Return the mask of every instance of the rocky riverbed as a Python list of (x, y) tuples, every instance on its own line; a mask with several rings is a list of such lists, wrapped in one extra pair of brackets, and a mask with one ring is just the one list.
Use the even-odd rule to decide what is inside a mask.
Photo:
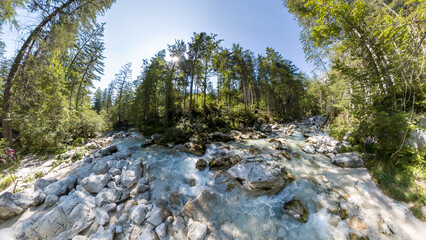
[[(44, 177), (36, 180), (33, 185), (28, 184), (19, 186), (26, 189), (15, 194), (1, 193), (0, 198), (0, 239), (166, 239), (360, 239), (418, 239), (426, 234), (426, 224), (415, 218), (406, 204), (392, 199), (383, 194), (371, 179), (361, 157), (356, 153), (338, 153), (339, 148), (349, 143), (337, 141), (320, 130), (323, 118), (315, 117), (291, 124), (261, 125), (259, 131), (243, 132), (233, 131), (229, 134), (213, 133), (208, 136), (209, 142), (207, 146), (195, 136), (185, 145), (175, 145), (171, 143), (164, 147), (153, 144), (158, 135), (147, 139), (135, 132), (120, 132), (99, 142), (92, 142), (86, 149), (92, 149), (75, 162), (64, 162), (52, 170), (53, 159), (37, 166), (22, 168), (20, 174), (47, 169)], [(94, 149), (108, 143), (110, 147)]]

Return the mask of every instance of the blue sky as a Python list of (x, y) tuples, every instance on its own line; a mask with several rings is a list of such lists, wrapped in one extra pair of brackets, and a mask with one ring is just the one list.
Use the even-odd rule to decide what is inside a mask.
[[(184, 39), (187, 43), (195, 32), (217, 33), (219, 39), (224, 39), (222, 46), (231, 47), (233, 43), (239, 43), (246, 49), (250, 49), (256, 54), (264, 54), (266, 47), (271, 47), (280, 52), (284, 58), (291, 60), (299, 69), (308, 74), (312, 71), (313, 66), (305, 61), (302, 47), (299, 41), (300, 28), (292, 15), (284, 8), (282, 0), (118, 0), (104, 16), (99, 18), (99, 22), (106, 22), (105, 37), (105, 72), (101, 81), (94, 83), (96, 87), (105, 88), (122, 66), (128, 62), (132, 62), (133, 78), (139, 75), (142, 59), (148, 59), (162, 49), (166, 49), (168, 44), (173, 44), (176, 39)], [(20, 45), (15, 43), (19, 36), (5, 28), (2, 38), (7, 43), (7, 55), (10, 56)], [(26, 18), (21, 18), (21, 25), (27, 24), (30, 20)]]

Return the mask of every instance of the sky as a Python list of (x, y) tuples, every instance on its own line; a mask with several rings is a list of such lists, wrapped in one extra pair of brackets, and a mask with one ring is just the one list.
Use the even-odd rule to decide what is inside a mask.
[[(299, 38), (300, 28), (294, 18), (283, 5), (282, 0), (117, 0), (104, 16), (99, 17), (99, 22), (106, 22), (104, 39), (105, 43), (104, 59), (105, 71), (100, 82), (94, 82), (95, 87), (105, 88), (124, 64), (131, 62), (133, 71), (133, 80), (139, 75), (143, 59), (150, 59), (159, 51), (167, 48), (167, 44), (172, 44), (177, 40), (183, 39), (186, 43), (190, 40), (194, 32), (216, 33), (218, 39), (223, 39), (222, 46), (230, 48), (233, 43), (239, 43), (243, 48), (252, 50), (256, 55), (265, 53), (266, 47), (271, 47), (280, 52), (283, 57), (290, 60), (302, 71), (308, 74), (313, 70), (313, 66), (306, 62)], [(12, 56), (20, 45), (20, 34), (5, 28), (2, 38), (7, 46), (7, 56)], [(29, 18), (19, 17), (19, 22), (23, 26), (33, 21)]]

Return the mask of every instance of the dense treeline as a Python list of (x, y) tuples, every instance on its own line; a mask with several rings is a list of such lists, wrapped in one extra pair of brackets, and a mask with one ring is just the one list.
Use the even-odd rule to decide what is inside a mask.
[[(354, 1), (341, 0), (335, 1), (287, 0), (283, 2), (296, 17), (303, 29), (301, 36), (307, 58), (325, 72), (309, 84), (307, 90), (310, 107), (316, 112), (326, 114), (330, 128), (330, 133), (341, 139), (346, 133), (350, 133), (349, 139), (358, 150), (366, 153), (366, 157), (373, 160), (369, 162), (370, 168), (379, 182), (388, 185), (388, 189), (403, 200), (418, 200), (420, 195), (420, 202), (426, 203), (424, 186), (415, 186), (416, 179), (425, 179), (426, 156), (424, 151), (414, 148), (407, 144), (411, 131), (417, 128), (424, 129), (418, 120), (425, 117), (426, 104), (426, 77), (424, 72), (426, 51), (425, 39), (426, 33), (426, 4), (424, 0)], [(407, 189), (421, 194), (411, 195), (406, 193)]]
[[(186, 43), (180, 40), (168, 46), (167, 52), (162, 50), (149, 60), (144, 60), (141, 73), (134, 82), (129, 82), (129, 64), (125, 65), (112, 82), (109, 88), (102, 91), (97, 89), (94, 102), (97, 112), (107, 111), (116, 126), (133, 125), (146, 132), (157, 131), (164, 127), (172, 127), (187, 120), (190, 124), (203, 124), (211, 130), (219, 128), (237, 128), (241, 124), (247, 127), (251, 127), (255, 124), (274, 119), (280, 120), (296, 118), (304, 116), (306, 108), (304, 102), (306, 77), (288, 60), (284, 59), (278, 52), (271, 48), (267, 48), (265, 54), (256, 56), (249, 50), (244, 48), (238, 44), (233, 44), (232, 48), (228, 49), (220, 45), (222, 41), (217, 39), (217, 35), (202, 32), (194, 34), (190, 42)], [(110, 100), (113, 94), (118, 95), (114, 102)]]
[[(50, 151), (66, 144), (70, 144), (81, 138), (89, 137), (102, 128), (102, 119), (91, 108), (91, 89), (93, 81), (99, 80), (103, 70), (103, 52), (104, 48), (103, 37), (104, 25), (96, 23), (96, 16), (108, 9), (114, 1), (110, 0), (97, 0), (91, 1), (69, 0), (41, 1), (35, 0), (7, 0), (0, 3), (0, 27), (9, 24), (17, 26), (15, 19), (17, 8), (21, 8), (36, 18), (39, 22), (32, 26), (25, 26), (28, 31), (15, 55), (12, 59), (6, 59), (2, 56), (5, 51), (0, 51), (1, 63), (0, 79), (3, 89), (1, 97), (2, 103), (2, 133), (9, 146), (16, 145), (35, 151), (41, 150)], [(2, 50), (4, 44), (0, 44)]]

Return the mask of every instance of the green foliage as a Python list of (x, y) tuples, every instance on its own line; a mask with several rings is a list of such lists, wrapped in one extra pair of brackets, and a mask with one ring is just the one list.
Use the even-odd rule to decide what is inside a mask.
[(14, 184), (15, 179), (16, 179), (15, 175), (11, 174), (6, 177), (2, 178), (0, 181), (0, 191), (4, 190), (5, 189), (11, 185), (13, 182)]

